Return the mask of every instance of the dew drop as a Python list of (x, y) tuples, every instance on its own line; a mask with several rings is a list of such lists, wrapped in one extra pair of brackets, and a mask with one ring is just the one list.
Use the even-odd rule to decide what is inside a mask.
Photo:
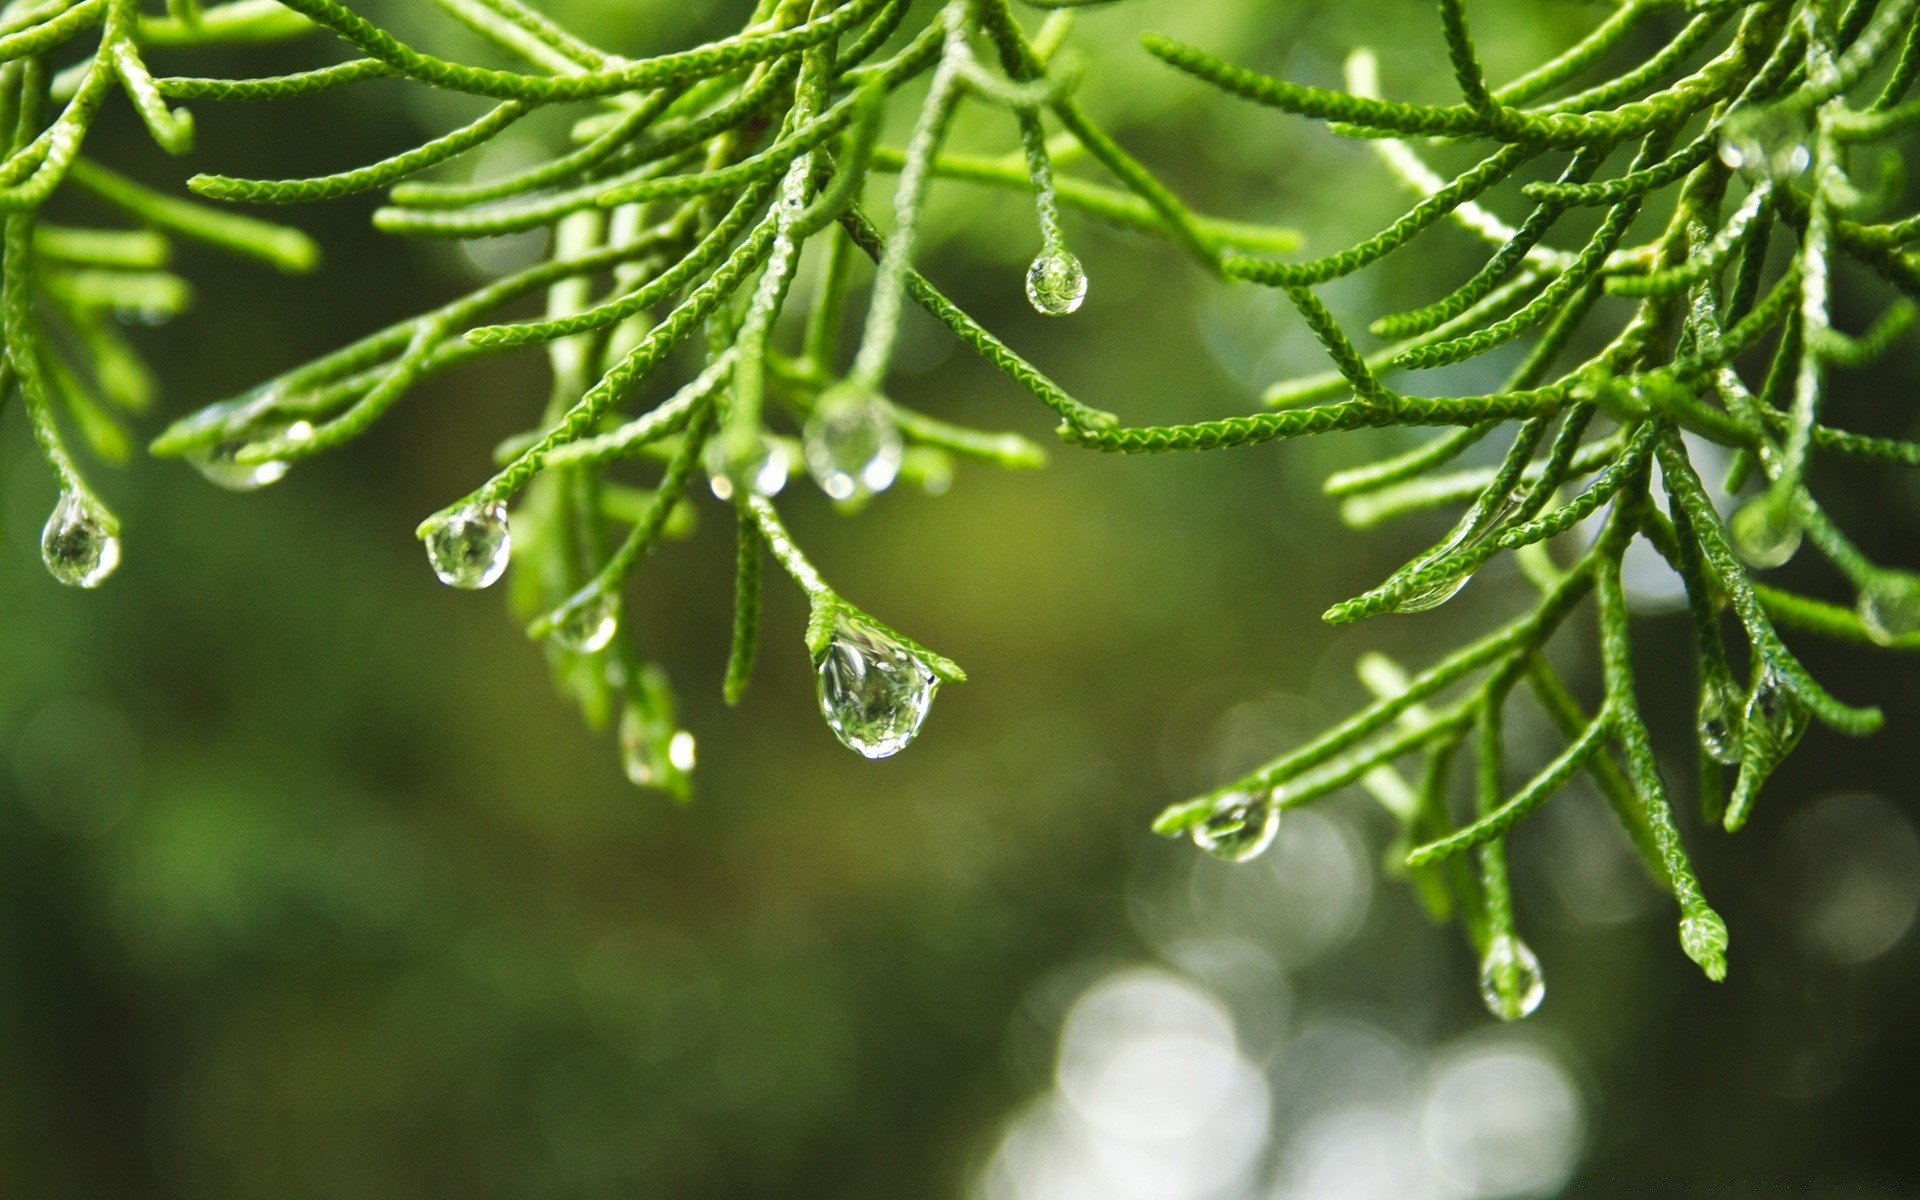
[(1726, 953), (1729, 942), (1728, 930), (1722, 918), (1712, 909), (1703, 905), (1687, 911), (1679, 924), (1679, 937), (1684, 953), (1699, 966), (1711, 980), (1718, 982), (1724, 980), (1728, 968)]
[(1884, 646), (1920, 632), (1920, 575), (1902, 571), (1884, 571), (1874, 577), (1859, 593), (1857, 613), (1869, 636)]
[(1061, 247), (1043, 252), (1033, 260), (1026, 275), (1025, 286), (1027, 296), (1034, 309), (1044, 315), (1057, 316), (1070, 315), (1080, 308), (1086, 296), (1088, 285), (1086, 272), (1076, 256)]
[(1728, 765), (1737, 764), (1742, 756), (1738, 725), (1740, 704), (1727, 685), (1709, 684), (1703, 692), (1698, 713), (1698, 734), (1701, 747), (1712, 760)]
[(426, 547), (432, 567), (443, 584), (466, 589), (485, 588), (497, 580), (506, 568), (512, 550), (505, 503), (497, 502), (490, 505), (470, 505), (448, 516), (425, 535)]
[(1195, 845), (1215, 858), (1234, 863), (1248, 862), (1262, 854), (1274, 841), (1279, 825), (1281, 810), (1271, 794), (1236, 791), (1223, 796), (1204, 820), (1192, 827), (1191, 836)]
[(1482, 960), (1479, 975), (1480, 996), (1490, 1012), (1503, 1021), (1514, 1021), (1527, 1017), (1537, 1010), (1545, 996), (1545, 983), (1539, 960), (1530, 948), (1515, 935), (1505, 932), (1494, 935)]
[(887, 490), (898, 474), (905, 451), (899, 429), (886, 403), (878, 396), (847, 384), (823, 392), (804, 430), (803, 450), (808, 470), (820, 488), (832, 499), (843, 501)]
[(276, 460), (248, 463), (238, 461), (239, 455), (251, 447), (269, 442), (304, 441), (313, 435), (313, 426), (303, 419), (263, 432), (252, 438), (237, 438), (223, 441), (191, 451), (184, 457), (206, 480), (229, 490), (243, 492), (256, 490), (283, 479), (289, 469), (288, 462)]
[(871, 627), (844, 617), (837, 618), (831, 643), (817, 665), (817, 694), (825, 721), (843, 744), (867, 757), (877, 759), (897, 754), (915, 737), (929, 709), (939, 681), (925, 662), (897, 641)]
[(1769, 768), (1787, 755), (1806, 731), (1810, 716), (1806, 703), (1789, 690), (1772, 667), (1764, 667), (1751, 688), (1742, 719), (1744, 737), (1750, 748)]
[(730, 501), (736, 493), (738, 481), (746, 481), (753, 494), (770, 498), (783, 490), (790, 476), (792, 464), (790, 452), (785, 444), (775, 438), (762, 434), (759, 453), (742, 462), (729, 462), (725, 439), (717, 437), (710, 441), (704, 452), (704, 464), (708, 472), (710, 489), (717, 500)]
[(1783, 565), (1795, 555), (1802, 541), (1803, 528), (1790, 503), (1770, 492), (1753, 498), (1735, 511), (1729, 522), (1729, 531), (1735, 549), (1744, 560), (1756, 568), (1769, 569)]
[(61, 496), (44, 528), (41, 544), (43, 559), (50, 573), (63, 584), (84, 588), (95, 588), (116, 570), (122, 553), (115, 522), (97, 503), (77, 492), (65, 491)]
[(1441, 579), (1415, 591), (1406, 593), (1393, 602), (1388, 611), (1403, 614), (1413, 614), (1429, 611), (1442, 605), (1463, 589), (1470, 577), (1467, 573)]
[(684, 796), (687, 775), (694, 767), (696, 752), (695, 736), (687, 730), (675, 730), (650, 719), (640, 705), (629, 703), (623, 710), (619, 724), (618, 737), (622, 766), (630, 782), (639, 787), (662, 788)]
[(1804, 173), (1812, 163), (1811, 139), (1813, 130), (1810, 111), (1796, 105), (1786, 104), (1741, 109), (1730, 115), (1723, 125), (1719, 154), (1726, 165), (1753, 178), (1786, 181)]
[(603, 649), (611, 642), (618, 627), (619, 605), (618, 597), (613, 592), (597, 591), (592, 597), (582, 602), (570, 601), (554, 613), (549, 636), (553, 642), (568, 650), (583, 654), (595, 653)]

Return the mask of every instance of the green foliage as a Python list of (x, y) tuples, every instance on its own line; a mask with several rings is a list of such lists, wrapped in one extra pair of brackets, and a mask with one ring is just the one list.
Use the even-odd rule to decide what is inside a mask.
[[(1907, 649), (1920, 646), (1920, 580), (1866, 558), (1826, 514), (1810, 486), (1815, 455), (1914, 466), (1920, 445), (1829, 424), (1831, 377), (1884, 355), (1913, 323), (1920, 216), (1899, 216), (1899, 144), (1920, 121), (1916, 0), (1626, 1), (1575, 46), (1502, 88), (1487, 82), (1461, 0), (1440, 0), (1437, 27), (1462, 98), (1452, 105), (1381, 99), (1370, 54), (1354, 53), (1346, 92), (1283, 82), (1151, 33), (1145, 49), (1197, 81), (1368, 142), (1421, 199), (1373, 238), (1336, 254), (1294, 262), (1291, 232), (1197, 215), (1077, 104), (1068, 2), (1027, 31), (1004, 0), (762, 0), (736, 35), (687, 51), (632, 61), (593, 47), (518, 0), (434, 0), (513, 67), (463, 63), (411, 46), (335, 0), (242, 1), (150, 19), (122, 0), (11, 7), (0, 76), (17, 128), (5, 166), (7, 360), (68, 496), (49, 528), (48, 564), (70, 582), (97, 583), (118, 556), (117, 528), (62, 449), (53, 403), (109, 458), (125, 443), (108, 407), (137, 407), (151, 387), (102, 320), (115, 307), (170, 312), (185, 287), (163, 270), (166, 234), (193, 237), (295, 270), (314, 258), (296, 235), (151, 192), (76, 156), (89, 120), (117, 82), (163, 149), (185, 150), (193, 124), (170, 100), (273, 100), (390, 76), (496, 103), (470, 123), (368, 166), (297, 180), (196, 175), (188, 186), (206, 199), (288, 205), (390, 188), (374, 225), (394, 235), (461, 240), (551, 230), (549, 256), (176, 422), (152, 443), (230, 487), (255, 487), (364, 433), (426, 375), (520, 346), (544, 348), (554, 385), (528, 430), (501, 443), (495, 473), (420, 524), (435, 570), (451, 585), (487, 586), (511, 563), (511, 600), (592, 722), (616, 722), (629, 776), (686, 799), (694, 754), (665, 680), (622, 611), (627, 583), (656, 545), (691, 521), (687, 495), (703, 474), (738, 519), (737, 588), (724, 695), (739, 699), (756, 655), (764, 551), (810, 601), (805, 639), (830, 727), (862, 754), (892, 753), (912, 737), (937, 685), (964, 673), (840, 595), (795, 542), (773, 501), (799, 462), (836, 504), (856, 508), (899, 478), (942, 489), (957, 458), (1028, 469), (1045, 455), (1021, 436), (958, 427), (885, 396), (902, 314), (911, 300), (1058, 417), (1064, 443), (1124, 454), (1214, 448), (1371, 427), (1442, 427), (1427, 444), (1328, 480), (1353, 522), (1464, 505), (1449, 534), (1377, 586), (1326, 611), (1330, 623), (1435, 608), (1501, 552), (1514, 552), (1539, 594), (1529, 609), (1413, 676), (1377, 656), (1362, 662), (1375, 702), (1258, 769), (1164, 812), (1155, 827), (1239, 860), (1265, 847), (1279, 812), (1361, 782), (1402, 825), (1407, 876), (1438, 914), (1456, 916), (1487, 962), (1483, 990), (1497, 1015), (1524, 1016), (1538, 1001), (1538, 965), (1516, 932), (1503, 846), (1514, 825), (1579, 775), (1592, 777), (1677, 905), (1682, 948), (1714, 979), (1725, 975), (1727, 936), (1692, 868), (1640, 708), (1623, 559), (1644, 538), (1683, 579), (1695, 628), (1699, 777), (1708, 816), (1735, 831), (1810, 721), (1862, 736), (1882, 715), (1835, 698), (1802, 667), (1782, 628)], [(937, 178), (1030, 192), (1036, 208), (1028, 296), (1043, 314), (1071, 314), (1088, 284), (1067, 240), (1067, 210), (1164, 236), (1225, 282), (1281, 288), (1332, 361), (1333, 371), (1272, 386), (1265, 411), (1181, 425), (1132, 425), (1069, 394), (946, 297), (915, 266), (929, 189)], [(1433, 303), (1373, 320), (1366, 351), (1313, 289), (1361, 270), (1450, 221), (1487, 242), (1485, 265)], [(140, 55), (149, 47), (284, 35), (318, 27), (362, 57), (266, 79), (152, 78)], [(415, 178), (561, 105), (574, 115), (571, 147), (509, 176), (460, 182)], [(1507, 703), (1524, 681), (1567, 744), (1514, 789)], [(141, 220), (140, 233), (36, 228), (34, 212), (65, 179)], [(1852, 610), (1757, 582), (1808, 542), (1858, 596)], [(1890, 295), (1879, 320), (1853, 336), (1830, 325), (1834, 270), (1855, 262)], [(1590, 597), (1602, 693), (1585, 704), (1548, 659)], [(1003, 157), (954, 153), (948, 137), (963, 102), (1007, 111), (1019, 144)], [(1400, 377), (1492, 356), (1515, 360), (1497, 389), (1414, 395)], [(1764, 484), (1724, 522), (1695, 460), (1703, 442), (1732, 452), (1731, 493), (1756, 472)], [(1679, 14), (1685, 23), (1649, 57), (1580, 88), (1644, 29)], [(1484, 159), (1446, 178), (1407, 142), (1494, 142)], [(83, 68), (52, 74), (38, 56), (93, 29), (99, 44)], [(1449, 469), (1477, 446), (1505, 441), (1495, 464)], [(1511, 225), (1482, 202), (1510, 194), (1528, 213)], [(873, 220), (868, 185), (892, 178), (891, 208)], [(1084, 156), (1111, 184), (1060, 173)], [(881, 138), (895, 109), (910, 129), (897, 147)], [(1469, 750), (1472, 784), (1456, 789), (1453, 765)], [(546, 307), (530, 320), (509, 310), (539, 295)], [(1851, 161), (1880, 146), (1871, 177)]]

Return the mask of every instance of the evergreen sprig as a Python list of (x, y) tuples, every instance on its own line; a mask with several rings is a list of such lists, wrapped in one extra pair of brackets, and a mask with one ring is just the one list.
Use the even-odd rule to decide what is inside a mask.
[[(1920, 443), (1861, 435), (1830, 423), (1836, 371), (1866, 366), (1891, 349), (1912, 323), (1920, 218), (1897, 212), (1898, 142), (1920, 122), (1920, 107), (1905, 98), (1920, 70), (1920, 21), (1911, 0), (1769, 0), (1701, 6), (1664, 48), (1616, 76), (1561, 96), (1670, 3), (1628, 0), (1577, 46), (1501, 89), (1486, 83), (1459, 0), (1439, 0), (1439, 19), (1463, 100), (1447, 106), (1380, 99), (1371, 55), (1355, 53), (1344, 92), (1284, 83), (1155, 34), (1144, 38), (1149, 52), (1204, 83), (1371, 142), (1422, 197), (1407, 215), (1348, 251), (1299, 263), (1263, 256), (1227, 256), (1227, 274), (1284, 290), (1337, 367), (1333, 374), (1276, 384), (1267, 395), (1279, 411), (1190, 425), (1067, 431), (1069, 441), (1122, 453), (1202, 448), (1369, 426), (1454, 426), (1415, 449), (1329, 480), (1355, 522), (1465, 502), (1449, 535), (1377, 586), (1326, 611), (1333, 623), (1436, 607), (1500, 552), (1513, 551), (1540, 592), (1531, 610), (1411, 677), (1373, 656), (1362, 667), (1378, 698), (1319, 737), (1210, 792), (1167, 809), (1155, 826), (1236, 860), (1262, 849), (1279, 813), (1358, 780), (1401, 822), (1405, 872), (1438, 915), (1455, 914), (1483, 956), (1482, 993), (1497, 1016), (1522, 1017), (1540, 1000), (1539, 964), (1517, 935), (1502, 843), (1516, 823), (1581, 774), (1593, 778), (1677, 906), (1681, 946), (1713, 980), (1725, 977), (1727, 932), (1693, 872), (1641, 710), (1621, 561), (1634, 540), (1647, 539), (1683, 580), (1695, 631), (1699, 784), (1705, 817), (1735, 831), (1749, 819), (1762, 785), (1813, 720), (1855, 737), (1878, 729), (1882, 714), (1835, 698), (1800, 663), (1783, 629), (1908, 650), (1920, 648), (1920, 576), (1868, 560), (1820, 507), (1808, 471), (1816, 454), (1913, 465)], [(1439, 302), (1372, 322), (1387, 348), (1363, 354), (1310, 290), (1374, 262), (1449, 217), (1488, 242), (1487, 265)], [(1403, 392), (1396, 375), (1467, 360), (1530, 333), (1534, 343), (1497, 393), (1436, 399)], [(1591, 712), (1554, 675), (1547, 642), (1591, 594), (1603, 686)], [(1526, 681), (1567, 742), (1517, 787), (1502, 729), (1508, 698)], [(1855, 336), (1830, 324), (1834, 259), (1852, 259), (1882, 280), (1891, 297), (1881, 318)], [(1805, 540), (1855, 593), (1845, 608), (1758, 582), (1755, 575), (1790, 560)], [(1731, 488), (1757, 473), (1762, 485), (1724, 520), (1695, 466), (1692, 441), (1726, 447), (1736, 464)], [(1496, 142), (1493, 154), (1449, 180), (1432, 172), (1407, 143), (1433, 137)], [(1446, 472), (1470, 447), (1504, 433), (1512, 439), (1498, 466)], [(1599, 224), (1562, 249), (1548, 243), (1569, 213), (1601, 206)], [(1462, 808), (1451, 803), (1452, 761), (1464, 750), (1477, 763)], [(1516, 226), (1481, 204), (1504, 184), (1528, 210)], [(1603, 333), (1594, 312), (1602, 293), (1631, 299), (1633, 309)], [(1855, 178), (1852, 151), (1879, 145), (1879, 180)], [(1552, 547), (1586, 541), (1564, 567)]]

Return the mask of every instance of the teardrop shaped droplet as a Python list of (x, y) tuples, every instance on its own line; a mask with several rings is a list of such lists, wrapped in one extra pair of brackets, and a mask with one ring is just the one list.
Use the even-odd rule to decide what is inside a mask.
[(60, 582), (69, 586), (92, 588), (104, 581), (119, 565), (121, 554), (116, 522), (97, 503), (77, 492), (65, 491), (61, 496), (44, 528), (41, 543), (43, 559), (50, 573)]
[(290, 464), (279, 460), (251, 463), (237, 462), (240, 453), (254, 446), (277, 441), (305, 441), (313, 435), (313, 426), (303, 419), (262, 432), (253, 437), (226, 440), (188, 452), (185, 459), (208, 481), (232, 491), (253, 491), (278, 481), (286, 475)]
[(1754, 179), (1789, 180), (1805, 172), (1812, 163), (1811, 139), (1813, 133), (1811, 111), (1799, 105), (1780, 104), (1767, 106), (1742, 108), (1729, 115), (1723, 125), (1719, 153), (1726, 165)]
[(1857, 613), (1869, 636), (1882, 645), (1889, 645), (1920, 632), (1920, 575), (1902, 571), (1882, 571), (1859, 592)]
[(1266, 851), (1276, 837), (1281, 815), (1280, 807), (1269, 793), (1232, 792), (1222, 797), (1205, 819), (1191, 828), (1193, 843), (1207, 853), (1224, 861), (1238, 863), (1250, 861)]
[(1743, 737), (1748, 747), (1769, 769), (1787, 755), (1805, 732), (1811, 717), (1806, 703), (1787, 688), (1777, 672), (1770, 667), (1763, 667), (1752, 685), (1742, 717)]
[(1802, 541), (1803, 528), (1790, 503), (1771, 493), (1765, 493), (1749, 501), (1736, 510), (1729, 522), (1729, 531), (1734, 548), (1747, 563), (1759, 569), (1769, 569), (1783, 565), (1795, 555)]
[(1482, 1000), (1490, 1012), (1503, 1021), (1514, 1021), (1527, 1017), (1537, 1010), (1545, 996), (1544, 976), (1538, 958), (1524, 942), (1510, 932), (1494, 935), (1482, 960), (1479, 975), (1479, 988)]
[(426, 546), (431, 565), (442, 584), (466, 589), (485, 588), (497, 580), (505, 570), (511, 554), (511, 540), (505, 503), (496, 502), (490, 505), (470, 505), (451, 514), (426, 534)]
[(837, 618), (831, 643), (817, 664), (817, 694), (825, 721), (843, 744), (867, 757), (876, 759), (895, 755), (915, 737), (928, 711), (939, 681), (926, 663), (897, 641), (871, 627), (844, 617)]
[(1034, 309), (1044, 315), (1057, 316), (1070, 315), (1080, 308), (1086, 296), (1088, 285), (1086, 272), (1077, 257), (1063, 248), (1054, 248), (1043, 252), (1032, 261), (1026, 276), (1025, 286), (1027, 296)]
[(822, 491), (833, 499), (842, 501), (887, 490), (898, 475), (904, 452), (900, 431), (886, 403), (878, 396), (844, 384), (822, 394), (804, 429), (803, 450), (808, 470)]
[(622, 766), (631, 783), (638, 787), (663, 788), (684, 795), (687, 775), (694, 769), (696, 754), (695, 736), (687, 730), (672, 730), (670, 725), (656, 726), (637, 704), (628, 704), (622, 711), (618, 734)]
[(1461, 574), (1442, 579), (1401, 596), (1390, 605), (1387, 611), (1402, 614), (1413, 614), (1429, 611), (1442, 605), (1464, 588), (1470, 578), (1470, 574)]
[(735, 495), (739, 482), (745, 481), (752, 494), (771, 498), (784, 489), (791, 474), (791, 455), (785, 443), (763, 433), (759, 453), (743, 461), (729, 462), (724, 438), (716, 437), (709, 442), (703, 454), (703, 461), (709, 476), (710, 490), (717, 499), (728, 502)]
[(1684, 915), (1679, 925), (1679, 937), (1684, 953), (1701, 968), (1708, 978), (1716, 982), (1724, 980), (1728, 967), (1726, 953), (1729, 941), (1728, 931), (1724, 921), (1713, 909), (1702, 905), (1691, 909)]
[(1729, 685), (1709, 684), (1703, 691), (1699, 705), (1697, 730), (1701, 747), (1712, 760), (1728, 765), (1737, 764), (1742, 756), (1739, 727), (1741, 704)]
[(611, 642), (618, 626), (619, 600), (615, 593), (599, 590), (582, 603), (571, 600), (554, 613), (549, 635), (553, 642), (570, 651), (585, 654), (599, 652)]

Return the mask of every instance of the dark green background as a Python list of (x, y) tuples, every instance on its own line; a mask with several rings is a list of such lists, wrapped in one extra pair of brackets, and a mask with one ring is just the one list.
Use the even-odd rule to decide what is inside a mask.
[[(1313, 829), (1343, 845), (1366, 918), (1302, 949), (1301, 923), (1331, 901), (1305, 876), (1250, 865), (1245, 883), (1145, 829), (1158, 807), (1279, 750), (1360, 700), (1351, 662), (1369, 647), (1421, 662), (1524, 602), (1525, 584), (1500, 564), (1434, 615), (1330, 631), (1316, 617), (1432, 540), (1433, 519), (1350, 535), (1317, 485), (1327, 471), (1404, 444), (1393, 435), (1131, 461), (1062, 449), (1041, 475), (964, 468), (948, 496), (892, 495), (846, 519), (800, 480), (781, 499), (795, 533), (842, 592), (965, 664), (973, 681), (942, 691), (921, 739), (900, 758), (870, 765), (839, 747), (817, 717), (794, 593), (773, 579), (756, 686), (738, 710), (719, 704), (733, 558), (726, 510), (703, 501), (697, 534), (656, 554), (629, 603), (633, 627), (671, 671), (701, 748), (696, 803), (683, 810), (625, 783), (607, 734), (584, 729), (494, 594), (466, 595), (435, 584), (411, 528), (488, 473), (490, 446), (536, 419), (546, 386), (537, 355), (500, 358), (422, 387), (368, 437), (254, 497), (217, 492), (175, 462), (94, 471), (125, 524), (125, 566), (96, 594), (60, 589), (38, 564), (37, 531), (55, 496), (14, 405), (0, 430), (0, 1197), (921, 1197), (966, 1193), (1009, 1119), (1049, 1086), (1061, 998), (1129, 962), (1182, 970), (1233, 1008), (1247, 1055), (1279, 1065), (1294, 1034), (1334, 1017), (1367, 1023), (1420, 1054), (1485, 1028), (1466, 949), (1375, 869), (1387, 831), (1364, 796), (1334, 797)], [(1890, 729), (1861, 744), (1816, 729), (1777, 778), (1747, 833), (1692, 837), (1707, 889), (1733, 926), (1731, 978), (1715, 988), (1678, 954), (1670, 909), (1632, 876), (1590, 796), (1572, 795), (1515, 837), (1521, 927), (1546, 961), (1549, 1001), (1523, 1032), (1556, 1055), (1582, 1092), (1588, 1132), (1573, 1195), (1900, 1195), (1915, 1179), (1913, 945), (1846, 967), (1803, 952), (1806, 914), (1911, 825), (1920, 697), (1910, 660), (1807, 645), (1808, 662), (1846, 699), (1885, 705)], [(1374, 46), (1395, 96), (1443, 99), (1449, 85), (1430, 8), (1401, 3), (1138, 0), (1085, 14), (1086, 101), (1179, 190), (1209, 212), (1299, 225), (1321, 252), (1372, 233), (1407, 202), (1370, 154), (1305, 123), (1208, 95), (1137, 50), (1134, 34), (1160, 28), (1293, 78), (1332, 84), (1347, 48)], [(1035, 317), (1019, 288), (1036, 241), (1023, 199), (941, 186), (927, 268), (953, 296), (1086, 400), (1147, 423), (1247, 411), (1262, 384), (1324, 363), (1277, 295), (1213, 283), (1163, 245), (1068, 218), (1092, 291), (1070, 321)], [(469, 286), (479, 275), (454, 247), (395, 243), (366, 229), (371, 200), (287, 213), (326, 243), (325, 268), (293, 280), (190, 252), (197, 308), (141, 338), (168, 383), (164, 413), (179, 414)], [(120, 103), (92, 151), (158, 182), (198, 169), (299, 176), (364, 162), (443, 130), (473, 106), (384, 81), (344, 94), (257, 108), (198, 105), (202, 143), (184, 169), (147, 147)], [(896, 394), (936, 414), (1050, 438), (1048, 413), (920, 320), (908, 326)], [(1479, 246), (1449, 227), (1326, 296), (1352, 322), (1437, 296), (1471, 272)], [(549, 9), (620, 52), (657, 53), (723, 32), (745, 6), (554, 0)], [(1836, 515), (1881, 560), (1920, 567), (1911, 482), (1857, 469), (1820, 477)], [(1593, 5), (1477, 3), (1492, 74), (1504, 79), (1599, 19)], [(1647, 702), (1666, 746), (1683, 747), (1690, 686), (1683, 619), (1655, 614), (1640, 625)], [(1842, 424), (1912, 435), (1912, 346), (1836, 394)], [(1794, 813), (1846, 791), (1883, 796), (1894, 835), (1813, 837)], [(161, 68), (268, 72), (331, 59), (319, 38), (254, 59), (176, 57)], [(470, 51), (425, 5), (389, 2), (381, 15), (421, 40)], [(1009, 123), (991, 112), (960, 127), (967, 144), (1009, 148)], [(1779, 575), (1838, 599), (1839, 580), (1806, 560)], [(1840, 315), (1857, 329), (1886, 298), (1864, 290)], [(1884, 873), (1898, 896), (1915, 868), (1896, 853)]]

